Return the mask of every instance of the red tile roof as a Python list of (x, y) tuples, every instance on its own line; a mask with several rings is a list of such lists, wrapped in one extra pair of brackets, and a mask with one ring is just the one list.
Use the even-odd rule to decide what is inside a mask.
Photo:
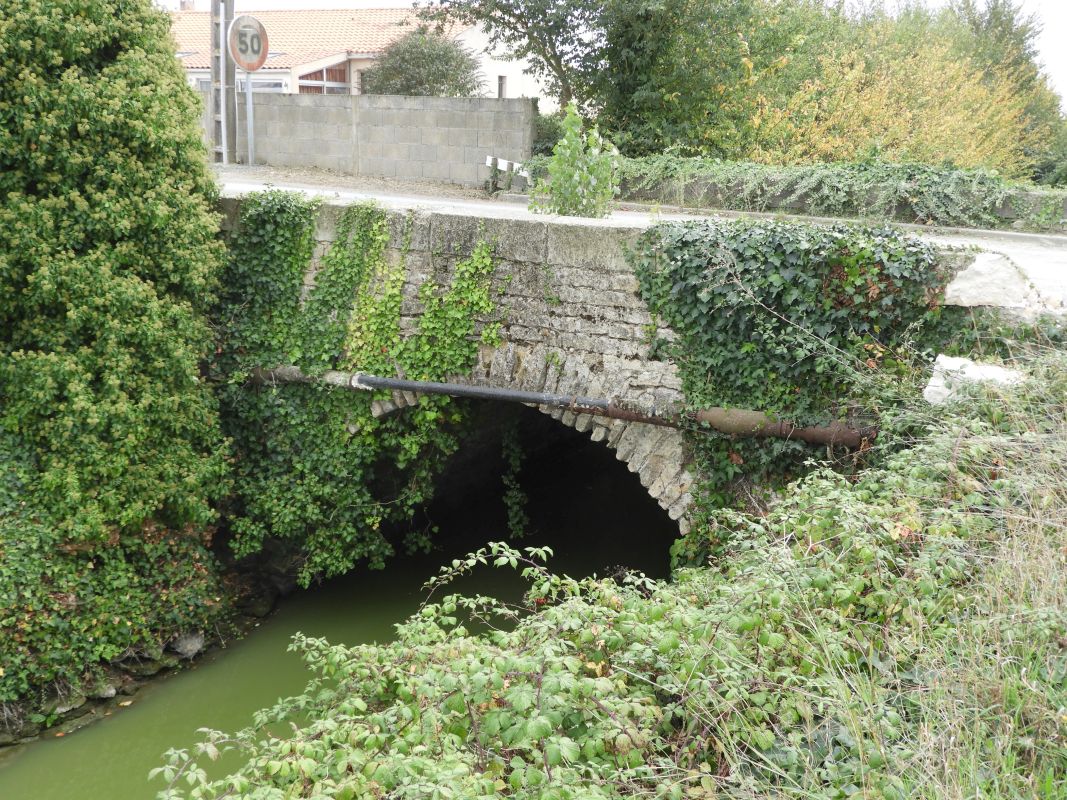
[[(277, 54), (268, 58), (263, 69), (286, 69), (333, 55), (341, 56), (348, 51), (377, 54), (416, 25), (415, 14), (409, 9), (379, 9), (297, 10), (243, 12), (258, 17), (267, 31), (270, 52)], [(189, 69), (210, 69), (210, 12), (179, 11), (171, 13), (172, 30), (183, 66)]]

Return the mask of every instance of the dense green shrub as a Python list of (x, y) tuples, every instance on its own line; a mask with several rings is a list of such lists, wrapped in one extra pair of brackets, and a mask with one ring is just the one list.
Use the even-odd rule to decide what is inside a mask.
[(405, 35), (387, 47), (372, 67), (363, 73), (362, 91), (367, 94), (423, 96), (472, 97), (482, 95), (482, 79), (475, 56), (462, 45), (449, 37), (420, 28)]
[(610, 212), (610, 204), (618, 190), (617, 175), (618, 153), (612, 144), (604, 140), (595, 126), (586, 132), (576, 108), (573, 104), (568, 107), (562, 123), (562, 136), (553, 148), (545, 170), (546, 180), (537, 182), (534, 187), (531, 208), (536, 212), (589, 217), (604, 217)]
[(563, 115), (558, 113), (550, 114), (539, 113), (535, 118), (534, 137), (532, 147), (532, 156), (550, 156), (554, 148), (563, 136)]
[(88, 548), (72, 544), (58, 527), (43, 523), (24, 502), (27, 480), (32, 480), (29, 454), (6, 434), (0, 432), (0, 704), (25, 699), (33, 701), (50, 687), (75, 688), (93, 681), (94, 668), (134, 653), (157, 653), (163, 643), (179, 632), (208, 628), (223, 607), (214, 559), (207, 547), (209, 532), (200, 537), (147, 522), (136, 536), (122, 536), (104, 546)]
[[(982, 393), (979, 404), (923, 414), (929, 428), (919, 443), (851, 480), (823, 470), (809, 476), (769, 513), (719, 512), (678, 551), (700, 564), (663, 583), (633, 576), (615, 582), (554, 577), (539, 564), (543, 551), (516, 552), (499, 543), (444, 568), (433, 589), (485, 562), (522, 568), (531, 589), (518, 607), (484, 597), (445, 596), (428, 603), (398, 628), (397, 642), (346, 647), (298, 635), (293, 644), (315, 674), (304, 693), (257, 714), (252, 727), (230, 736), (211, 731), (195, 755), (173, 750), (157, 773), (170, 785), (159, 797), (221, 796), (539, 798), (827, 798), (1062, 797), (1067, 761), (1067, 669), (1061, 637), (1067, 619), (1063, 556), (1065, 495), (1067, 365), (1062, 352), (1043, 359), (1022, 389)], [(200, 770), (221, 751), (236, 748), (246, 761), (231, 776), (210, 781)], [(709, 549), (720, 556), (706, 566)]]
[(210, 301), (219, 261), (212, 205), (217, 193), (206, 167), (198, 124), (198, 105), (175, 58), (166, 18), (148, 2), (33, 0), (5, 13), (0, 32), (5, 58), (0, 70), (0, 388), (3, 397), (2, 424), (30, 447), (37, 473), (27, 488), (47, 520), (74, 538), (102, 540), (113, 530), (136, 532), (147, 519), (177, 526), (211, 521), (210, 498), (218, 495), (223, 467), (213, 401), (199, 378), (197, 362), (212, 340), (201, 314)]
[[(224, 384), (223, 413), (226, 433), (233, 438), (236, 493), (229, 522), (237, 555), (254, 554), (268, 539), (284, 543), (303, 560), (301, 579), (305, 584), (317, 576), (338, 574), (361, 562), (380, 568), (394, 549), (383, 533), (383, 523), (409, 519), (414, 509), (431, 496), (436, 470), (457, 445), (454, 427), (462, 417), (462, 406), (444, 397), (424, 397), (418, 407), (379, 420), (371, 412), (373, 396), (307, 385), (261, 385), (249, 380), (252, 370), (294, 364), (313, 375), (332, 367), (390, 376), (400, 372), (412, 379), (435, 380), (470, 371), (476, 354), (475, 317), (492, 311), (488, 285), (495, 265), (484, 242), (454, 268), (447, 288), (425, 281), (419, 297), (422, 311), (413, 335), (400, 337), (401, 294), (405, 276), (405, 253), (392, 260), (385, 255), (390, 236), (384, 211), (372, 205), (351, 206), (341, 217), (336, 241), (323, 257), (312, 289), (301, 304), (301, 288), (314, 248), (315, 204), (288, 192), (266, 192), (242, 200), (240, 226), (231, 239), (221, 318), (226, 321), (216, 367)], [(426, 532), (412, 529), (406, 542), (412, 547), (426, 544)]]
[(0, 433), (9, 444), (0, 455), (0, 473), (19, 472), (19, 500), (0, 505), (0, 635), (11, 674), (0, 694), (10, 698), (45, 680), (74, 674), (91, 662), (205, 619), (197, 595), (211, 580), (189, 570), (209, 563), (198, 534), (215, 517), (211, 502), (226, 490), (226, 469), (214, 401), (197, 367), (213, 338), (202, 314), (212, 299), (220, 253), (213, 205), (216, 195), (198, 128), (199, 106), (174, 55), (166, 17), (147, 0), (32, 0), (6, 4), (0, 18), (0, 314)]

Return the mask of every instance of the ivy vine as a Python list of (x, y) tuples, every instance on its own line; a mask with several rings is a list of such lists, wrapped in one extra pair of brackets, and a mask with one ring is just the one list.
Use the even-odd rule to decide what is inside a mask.
[[(421, 307), (412, 336), (399, 336), (410, 219), (400, 251), (390, 251), (386, 212), (371, 204), (351, 206), (340, 217), (336, 241), (326, 254), (301, 305), (302, 286), (314, 248), (315, 204), (291, 193), (271, 192), (250, 196), (243, 204), (239, 231), (231, 238), (231, 263), (227, 278), (227, 303), (219, 317), (227, 321), (217, 365), (227, 384), (223, 406), (227, 432), (233, 441), (237, 494), (230, 526), (234, 553), (249, 556), (270, 541), (283, 543), (301, 558), (300, 582), (342, 573), (361, 561), (380, 568), (395, 548), (384, 532), (386, 522), (408, 521), (416, 508), (429, 500), (440, 464), (458, 447), (456, 430), (464, 408), (448, 398), (426, 397), (402, 413), (379, 419), (371, 411), (374, 395), (357, 395), (312, 385), (261, 386), (247, 381), (252, 369), (292, 362), (311, 374), (334, 367), (433, 380), (470, 371), (477, 353), (476, 329), (493, 310), (489, 287), (494, 265), (489, 244), (479, 243), (470, 257), (456, 264), (448, 287), (426, 282), (418, 291)], [(425, 531), (411, 530), (403, 540), (409, 549), (428, 545)]]
[(520, 475), (524, 459), (524, 453), (519, 433), (519, 419), (513, 416), (505, 425), (502, 432), (501, 447), (504, 470), (502, 474), (502, 483), (504, 487), (503, 500), (507, 518), (507, 528), (511, 537), (515, 539), (525, 537), (529, 531), (530, 519), (526, 509), (528, 499), (520, 481)]
[[(944, 281), (930, 245), (890, 229), (742, 220), (711, 220), (661, 225), (645, 234), (634, 260), (642, 294), (651, 311), (678, 333), (677, 343), (654, 342), (654, 350), (677, 361), (688, 402), (694, 407), (722, 406), (757, 409), (807, 425), (849, 415), (857, 406), (874, 411), (878, 400), (869, 393), (870, 377), (904, 369), (917, 336), (926, 328), (934, 327), (942, 313), (937, 299)], [(732, 500), (725, 487), (741, 475), (787, 477), (811, 452), (794, 441), (756, 442), (701, 436), (695, 447), (717, 505)]]

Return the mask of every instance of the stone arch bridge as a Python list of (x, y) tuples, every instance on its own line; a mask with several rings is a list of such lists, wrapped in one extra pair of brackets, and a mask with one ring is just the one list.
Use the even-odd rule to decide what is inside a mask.
[[(406, 268), (400, 326), (402, 336), (413, 332), (420, 312), (419, 287), (428, 280), (447, 286), (456, 263), (468, 257), (479, 240), (493, 243), (495, 267), (492, 290), (496, 311), (478, 324), (499, 323), (501, 346), (480, 346), (478, 360), (470, 375), (449, 376), (450, 381), (469, 385), (609, 399), (619, 404), (646, 411), (671, 409), (682, 405), (682, 385), (674, 364), (648, 358), (651, 334), (672, 335), (656, 326), (638, 293), (637, 279), (625, 259), (626, 248), (636, 240), (642, 228), (600, 224), (595, 221), (564, 222), (547, 219), (498, 219), (436, 211), (388, 211), (390, 235), (385, 258), (394, 265), (402, 259)], [(607, 444), (666, 512), (685, 531), (694, 478), (681, 431), (673, 428), (540, 407), (562, 423)], [(342, 205), (323, 204), (318, 212), (315, 255), (304, 282), (313, 285), (319, 260), (334, 241)], [(398, 391), (378, 411), (384, 413), (419, 402), (415, 393)], [(239, 200), (224, 200), (225, 227), (232, 227), (237, 216)]]
[[(683, 407), (682, 383), (674, 363), (649, 358), (652, 338), (672, 338), (672, 332), (656, 324), (638, 293), (638, 281), (625, 255), (651, 221), (645, 216), (619, 217), (601, 221), (536, 217), (519, 208), (501, 212), (501, 204), (472, 204), (459, 212), (446, 208), (415, 210), (396, 208), (388, 211), (389, 237), (386, 254), (389, 264), (404, 263), (405, 271), (400, 326), (402, 336), (414, 332), (420, 312), (419, 287), (426, 281), (448, 286), (456, 263), (468, 257), (478, 242), (487, 241), (494, 245), (493, 314), (478, 324), (499, 323), (502, 345), (481, 347), (472, 373), (450, 377), (449, 381), (472, 386), (607, 399), (618, 405), (652, 414), (662, 414)], [(610, 447), (683, 532), (687, 531), (695, 476), (682, 432), (675, 428), (538, 406), (540, 411)], [(960, 305), (1005, 305), (1004, 296), (1026, 303), (1036, 289), (1025, 273), (1001, 255), (955, 253), (951, 259), (962, 271), (947, 293), (947, 302)], [(313, 286), (319, 260), (335, 239), (343, 204), (326, 202), (319, 207), (315, 254), (305, 278), (305, 288)], [(377, 405), (381, 415), (420, 402), (416, 393), (395, 390), (391, 400)], [(239, 198), (224, 199), (224, 227), (232, 227), (238, 215)], [(962, 279), (972, 272), (978, 276), (969, 284)], [(1005, 294), (1005, 281), (1014, 288)]]

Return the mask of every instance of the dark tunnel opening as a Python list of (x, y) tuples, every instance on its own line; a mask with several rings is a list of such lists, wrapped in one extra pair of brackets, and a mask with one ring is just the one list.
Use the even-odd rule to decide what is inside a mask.
[[(422, 511), (428, 524), (436, 526), (430, 560), (458, 557), (491, 541), (504, 540), (517, 547), (550, 546), (555, 553), (549, 567), (575, 576), (612, 574), (621, 566), (659, 578), (669, 574), (669, 547), (678, 535), (678, 528), (611, 448), (529, 407), (486, 401), (471, 402), (468, 414), (468, 433), (457, 452), (448, 460), (438, 480), (434, 500)], [(503, 441), (510, 427), (519, 443), (523, 461), (517, 475), (528, 523), (521, 539), (510, 536), (503, 478), (506, 472)]]

